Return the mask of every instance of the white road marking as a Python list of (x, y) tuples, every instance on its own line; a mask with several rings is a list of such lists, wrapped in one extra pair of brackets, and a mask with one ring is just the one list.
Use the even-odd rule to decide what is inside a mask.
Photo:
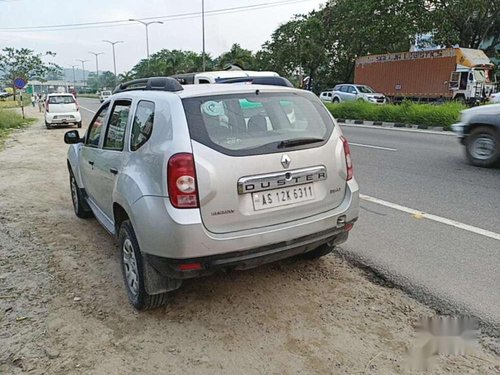
[(94, 114), (97, 112), (95, 111), (94, 111), (80, 105), (79, 107), (85, 110)]
[(456, 134), (450, 131), (437, 131), (420, 129), (402, 128), (388, 127), (384, 126), (368, 125), (364, 125), (358, 124), (360, 125), (352, 124), (338, 123), (340, 126), (345, 127), (362, 128), (380, 130), (396, 131), (405, 132), (415, 133), (428, 134), (441, 135), (448, 136), (452, 136), (456, 137)]
[(400, 205), (362, 194), (360, 194), (360, 198), (366, 201), (371, 202), (377, 204), (413, 215), (451, 226), (487, 237), (500, 241), (500, 234), (466, 224), (460, 222), (424, 212)]
[(397, 149), (384, 147), (380, 146), (363, 144), (358, 143), (354, 143), (349, 141), (349, 145), (354, 146), (356, 146), (370, 148), (378, 149), (388, 151), (397, 151)]

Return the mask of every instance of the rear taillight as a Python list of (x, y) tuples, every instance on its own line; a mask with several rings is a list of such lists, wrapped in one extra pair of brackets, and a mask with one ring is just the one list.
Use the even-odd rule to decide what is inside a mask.
[(167, 175), (167, 181), (169, 196), (172, 205), (177, 208), (199, 208), (196, 180), (196, 176), (193, 155), (188, 153), (179, 153), (171, 157), (168, 162)]
[(346, 161), (347, 176), (346, 178), (347, 182), (353, 178), (353, 167), (349, 144), (346, 138), (342, 136), (341, 135), (341, 139), (343, 143), (344, 152)]
[(76, 109), (76, 111), (79, 111), (79, 106), (78, 102), (75, 101)]

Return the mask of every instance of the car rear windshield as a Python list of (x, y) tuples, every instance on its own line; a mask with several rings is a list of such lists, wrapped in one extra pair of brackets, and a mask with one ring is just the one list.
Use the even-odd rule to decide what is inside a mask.
[(105, 96), (110, 96), (112, 95), (111, 91), (102, 91), (102, 95)]
[(48, 103), (51, 104), (70, 104), (75, 103), (73, 96), (67, 95), (62, 95), (60, 96), (50, 96), (48, 99)]
[(192, 139), (220, 152), (233, 156), (254, 155), (264, 153), (282, 152), (289, 148), (308, 148), (322, 145), (327, 141), (331, 134), (334, 124), (329, 114), (319, 100), (306, 93), (261, 93), (257, 92), (205, 97), (188, 98), (183, 100), (184, 107)]

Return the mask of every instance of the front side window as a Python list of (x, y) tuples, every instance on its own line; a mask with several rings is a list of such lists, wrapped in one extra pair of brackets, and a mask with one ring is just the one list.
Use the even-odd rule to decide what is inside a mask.
[(141, 146), (145, 144), (150, 137), (152, 132), (154, 120), (155, 106), (154, 102), (144, 101), (140, 101), (137, 106), (133, 122), (131, 136), (131, 142), (130, 147), (132, 151), (138, 150)]
[(188, 98), (183, 101), (191, 136), (194, 140), (223, 153), (236, 156), (278, 152), (282, 152), (287, 149), (297, 147), (314, 147), (325, 143), (331, 134), (334, 125), (327, 111), (319, 101), (305, 94), (291, 93), (244, 93), (207, 97)]
[(124, 139), (125, 131), (128, 120), (130, 109), (131, 103), (128, 101), (117, 101), (114, 105), (109, 120), (104, 144), (104, 148), (110, 150), (116, 150), (120, 151), (123, 150)]
[(362, 93), (375, 93), (375, 92), (371, 87), (362, 85), (358, 85), (360, 86), (356, 86), (358, 90)]
[(353, 86), (348, 86), (348, 92), (351, 94), (357, 94), (357, 91), (355, 87)]
[(94, 118), (88, 129), (86, 141), (86, 145), (90, 147), (98, 147), (101, 134), (105, 118), (106, 117), (109, 105), (104, 105), (106, 106), (102, 107)]

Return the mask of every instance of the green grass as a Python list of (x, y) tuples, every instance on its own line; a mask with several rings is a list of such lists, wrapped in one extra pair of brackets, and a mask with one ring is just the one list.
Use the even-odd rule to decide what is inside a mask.
[(467, 109), (464, 105), (452, 102), (446, 103), (440, 105), (422, 104), (417, 104), (409, 102), (405, 102), (399, 105), (388, 104), (382, 105), (378, 105), (360, 101), (335, 104), (325, 104), (335, 118), (345, 119), (393, 122), (398, 123), (418, 125), (422, 128), (432, 127), (430, 126), (442, 127), (447, 130), (450, 130), (450, 126), (458, 120), (460, 115), (460, 111)]
[(22, 116), (13, 110), (4, 110), (0, 109), (0, 145), (1, 145), (9, 133), (14, 129), (18, 129), (28, 125), (35, 120), (31, 118), (23, 119)]
[[(0, 109), (2, 109), (15, 108), (20, 107), (20, 101), (18, 96), (17, 95), (15, 102), (11, 97), (5, 98), (7, 99), (0, 100)], [(27, 94), (23, 94), (23, 100), (24, 106), (32, 105), (31, 104), (31, 95)]]

